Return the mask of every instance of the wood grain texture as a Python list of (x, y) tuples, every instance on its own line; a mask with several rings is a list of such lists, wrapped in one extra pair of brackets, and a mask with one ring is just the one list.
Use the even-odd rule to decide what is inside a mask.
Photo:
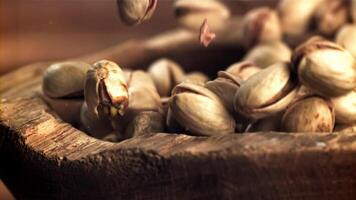
[[(356, 133), (261, 133), (241, 134), (213, 137), (196, 137), (164, 133), (143, 135), (118, 143), (104, 142), (88, 136), (64, 122), (56, 115), (40, 96), (41, 75), (50, 63), (40, 63), (27, 66), (0, 78), (0, 91), (1, 95), (0, 114), (0, 176), (18, 199), (356, 199)], [(196, 39), (194, 35), (186, 35), (179, 31), (174, 31), (160, 37), (144, 41), (130, 41), (111, 50), (81, 58), (89, 62), (104, 58), (118, 61), (122, 65), (133, 67), (144, 67), (152, 60), (164, 55), (177, 55), (177, 46), (181, 50), (176, 59), (187, 66), (195, 66), (202, 61), (193, 59), (199, 55), (207, 59), (203, 62), (210, 67), (222, 62), (214, 56), (221, 54), (225, 56), (224, 63), (238, 58), (238, 49), (217, 43), (210, 48), (200, 51), (200, 47), (191, 43)], [(181, 39), (179, 43), (171, 38)]]

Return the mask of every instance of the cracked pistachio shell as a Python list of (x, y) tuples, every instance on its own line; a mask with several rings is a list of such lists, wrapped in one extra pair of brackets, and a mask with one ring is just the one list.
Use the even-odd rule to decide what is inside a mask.
[(356, 124), (336, 124), (334, 130), (334, 132), (349, 133), (355, 133), (356, 131)]
[(200, 72), (189, 72), (191, 73), (187, 73), (183, 78), (182, 82), (186, 82), (195, 84), (200, 85), (204, 85), (208, 80), (209, 82), (209, 78), (204, 74)]
[(218, 96), (225, 106), (230, 113), (234, 113), (234, 103), (233, 99), (236, 92), (240, 86), (241, 82), (241, 80), (230, 73), (223, 71), (219, 71), (218, 74), (218, 78), (212, 81), (208, 81), (204, 86), (213, 92)]
[(342, 96), (331, 98), (331, 101), (335, 110), (335, 117), (336, 123), (349, 124), (356, 123), (356, 91), (352, 91)]
[(309, 28), (313, 18), (315, 11), (318, 7), (324, 0), (280, 0), (278, 7), (278, 11), (280, 18), (282, 29), (285, 35), (289, 38), (297, 38), (307, 32)]
[(202, 24), (205, 19), (209, 22), (209, 26), (214, 32), (222, 28), (226, 21), (230, 16), (230, 12), (224, 4), (219, 1), (215, 0), (202, 0), (198, 1), (186, 0), (176, 0), (174, 4), (175, 15), (177, 20), (180, 25), (186, 28), (194, 30), (199, 30)]
[(246, 80), (251, 76), (255, 74), (260, 71), (261, 71), (261, 68), (253, 63), (248, 61), (243, 61), (234, 64), (228, 67), (226, 70), (227, 73), (230, 73), (239, 78), (243, 80)]
[(118, 11), (122, 21), (126, 24), (129, 25), (137, 25), (151, 18), (155, 10), (156, 6), (158, 0), (117, 0)]
[(296, 102), (287, 109), (282, 118), (281, 125), (281, 130), (288, 132), (332, 132), (334, 127), (335, 120), (334, 119), (335, 115), (332, 106), (331, 108), (331, 103), (319, 97), (310, 97)]
[(282, 36), (282, 33), (279, 18), (276, 11), (267, 7), (261, 7), (253, 9), (246, 14), (243, 20), (243, 25), (242, 30), (245, 37), (245, 47), (249, 48), (259, 43), (263, 43), (268, 42), (281, 40)]
[(283, 110), (293, 101), (296, 96), (297, 92), (296, 85), (290, 71), (289, 64), (282, 62), (281, 63), (277, 63), (255, 74), (241, 84), (240, 88), (237, 91), (234, 98), (234, 102), (235, 110), (242, 115), (251, 120), (256, 120), (264, 118), (270, 116)]
[(65, 62), (55, 63), (49, 66), (44, 73), (43, 78), (42, 88), (44, 93), (48, 96), (54, 98), (68, 97), (75, 96), (82, 96), (84, 89), (84, 85), (86, 74), (90, 67), (90, 65), (86, 63), (78, 61), (67, 61)]
[(128, 106), (129, 99), (127, 85), (124, 74), (120, 67), (116, 63), (106, 60), (102, 60), (97, 62), (93, 66), (93, 68), (88, 71), (86, 78), (84, 92), (85, 96), (85, 100), (88, 107), (88, 111), (92, 113), (97, 116), (104, 113), (113, 117), (117, 116), (117, 112), (122, 116)]
[(243, 59), (244, 61), (248, 61), (253, 63), (262, 68), (265, 68), (269, 66), (278, 62), (289, 62), (292, 54), (292, 52), (288, 46), (284, 43), (280, 41), (276, 41), (278, 42), (272, 42), (268, 43), (260, 44), (251, 49), (245, 56)]
[(159, 94), (163, 97), (168, 96), (170, 95), (171, 91), (174, 87), (176, 85), (182, 81), (184, 76), (184, 72), (180, 65), (177, 63), (169, 59), (163, 58), (152, 63), (148, 69), (148, 72), (151, 77), (152, 78), (157, 89)]
[(356, 60), (356, 25), (354, 24), (349, 24), (344, 26), (343, 26), (338, 33), (336, 37), (336, 43), (343, 47), (351, 53)]
[(322, 2), (316, 11), (315, 16), (315, 23), (317, 27), (318, 32), (323, 35), (327, 36), (331, 36), (335, 34), (345, 23), (347, 23), (349, 16), (349, 6), (348, 0), (327, 0)]
[(329, 97), (342, 95), (349, 92), (356, 87), (356, 63), (351, 54), (340, 46), (334, 43), (317, 37), (314, 37), (309, 40), (300, 46), (294, 51), (292, 59), (292, 65), (295, 72), (296, 72), (301, 83), (318, 93)]
[(181, 83), (174, 88), (172, 95), (169, 101), (169, 108), (171, 111), (172, 117), (183, 127), (193, 135), (203, 135), (207, 136), (212, 135), (229, 134), (234, 132), (236, 124), (233, 118), (225, 108), (219, 97), (209, 90), (201, 86), (189, 83)]

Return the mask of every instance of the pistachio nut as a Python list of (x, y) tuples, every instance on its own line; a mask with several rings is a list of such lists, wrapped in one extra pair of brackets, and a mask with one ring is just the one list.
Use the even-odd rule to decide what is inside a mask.
[(261, 68), (255, 64), (249, 61), (244, 61), (233, 64), (226, 69), (227, 74), (228, 73), (230, 73), (242, 80), (246, 80), (251, 76), (255, 74), (260, 71), (261, 71)]
[(279, 131), (280, 127), (281, 119), (284, 112), (285, 111), (283, 111), (269, 117), (261, 119), (251, 125), (251, 127), (246, 131), (249, 132), (264, 132), (275, 131)]
[(123, 115), (128, 106), (129, 98), (126, 80), (123, 72), (119, 66), (113, 62), (106, 60), (102, 60), (93, 64), (93, 68), (88, 71), (85, 83), (85, 87), (84, 91), (85, 95), (85, 100), (88, 107), (88, 111), (92, 113), (97, 116), (103, 113), (112, 117), (119, 115)]
[(218, 96), (225, 106), (230, 113), (234, 113), (234, 103), (233, 99), (236, 92), (240, 86), (240, 85), (242, 81), (237, 77), (230, 73), (223, 71), (219, 71), (218, 74), (218, 78), (214, 79), (216, 80), (208, 81), (204, 86), (213, 92)]
[(194, 135), (203, 135), (207, 136), (212, 135), (226, 134), (233, 133), (235, 129), (236, 124), (233, 118), (226, 109), (223, 104), (218, 97), (212, 92), (208, 89), (201, 86), (190, 83), (185, 83), (183, 82), (175, 87), (173, 90), (172, 95), (169, 101), (169, 108), (171, 111), (172, 117), (183, 127), (189, 132)]
[(294, 71), (296, 72), (301, 83), (318, 93), (327, 96), (337, 96), (342, 95), (350, 91), (356, 87), (356, 63), (351, 54), (340, 46), (332, 42), (323, 39), (319, 37), (313, 37), (297, 48), (294, 52), (292, 58), (292, 66)]
[(342, 96), (331, 98), (331, 101), (335, 110), (335, 117), (336, 123), (349, 124), (356, 123), (356, 91), (352, 91)]
[(117, 0), (117, 3), (119, 15), (122, 21), (128, 25), (137, 25), (151, 18), (155, 10), (156, 6), (158, 0)]
[(253, 121), (267, 117), (277, 113), (285, 109), (295, 98), (297, 93), (297, 85), (295, 79), (292, 75), (288, 63), (280, 62), (258, 72), (242, 83), (240, 87), (237, 91), (234, 98), (234, 106), (236, 111), (245, 117)]
[(242, 30), (245, 37), (245, 47), (249, 48), (259, 43), (261, 43), (281, 40), (282, 36), (282, 32), (280, 23), (279, 18), (276, 11), (267, 7), (262, 7), (253, 9), (246, 14), (243, 20)]
[(284, 43), (280, 41), (275, 41), (277, 42), (272, 42), (261, 44), (258, 45), (253, 48), (244, 56), (243, 60), (251, 62), (262, 68), (265, 68), (277, 62), (289, 62), (292, 54), (292, 52), (288, 46)]
[(207, 19), (209, 22), (209, 27), (214, 31), (220, 30), (223, 26), (225, 22), (230, 16), (230, 12), (226, 6), (220, 2), (216, 0), (205, 0), (201, 1), (183, 0), (176, 0), (174, 4), (175, 15), (178, 22), (182, 26), (189, 29), (195, 30), (199, 30), (204, 20)]
[(153, 111), (144, 111), (139, 113), (130, 121), (130, 122), (126, 128), (125, 133), (126, 131), (126, 135), (132, 135), (133, 137), (143, 135), (149, 133), (155, 133), (164, 132), (165, 130), (165, 119), (161, 112)]
[(292, 132), (332, 132), (334, 127), (335, 119), (335, 114), (330, 101), (324, 99), (319, 97), (314, 96), (300, 100), (295, 103), (288, 108), (284, 114), (281, 121), (281, 131)]
[(80, 126), (85, 132), (94, 137), (100, 139), (104, 137), (113, 131), (110, 120), (107, 116), (104, 116), (98, 117), (92, 113), (88, 111), (87, 103), (83, 103), (82, 108), (81, 106), (80, 119), (81, 124)]
[(356, 124), (336, 124), (334, 130), (334, 132), (347, 133), (355, 133), (356, 131)]
[(162, 97), (169, 96), (173, 87), (182, 81), (184, 76), (184, 72), (180, 65), (175, 62), (171, 60), (166, 58), (162, 58), (152, 63), (148, 69), (149, 74), (153, 80), (158, 92)]
[(157, 90), (154, 81), (150, 75), (146, 72), (141, 70), (136, 70), (131, 72), (127, 81), (128, 88), (143, 87), (145, 87), (151, 89), (152, 91), (157, 92)]
[(43, 78), (42, 88), (44, 93), (48, 96), (54, 98), (68, 97), (79, 96), (83, 96), (84, 86), (85, 79), (87, 71), (90, 69), (90, 65), (86, 63), (79, 61), (67, 61), (65, 62), (55, 63), (49, 66), (44, 73)]
[(350, 52), (356, 60), (356, 36), (355, 38), (356, 32), (356, 25), (354, 24), (349, 24), (342, 27), (337, 34), (336, 39), (336, 43), (338, 44)]
[(328, 0), (322, 2), (316, 11), (315, 16), (315, 23), (317, 27), (318, 32), (323, 35), (328, 36), (333, 36), (344, 24), (348, 22), (349, 14), (349, 8), (350, 6), (348, 0)]
[(278, 7), (278, 11), (280, 18), (282, 29), (284, 33), (287, 38), (297, 38), (305, 34), (308, 30), (311, 24), (315, 11), (318, 7), (324, 0), (280, 0)]
[(200, 72), (195, 71), (193, 72), (187, 73), (183, 78), (182, 82), (187, 82), (199, 85), (204, 85), (209, 79), (205, 74)]

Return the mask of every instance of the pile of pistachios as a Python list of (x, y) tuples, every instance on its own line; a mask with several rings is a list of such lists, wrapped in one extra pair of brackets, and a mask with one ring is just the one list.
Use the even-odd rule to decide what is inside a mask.
[[(242, 18), (242, 28), (234, 31), (239, 32), (244, 39), (240, 45), (247, 49), (245, 56), (218, 72), (215, 78), (211, 80), (202, 72), (185, 72), (185, 68), (175, 61), (168, 58), (161, 58), (148, 65), (146, 70), (131, 70), (107, 60), (101, 60), (91, 65), (78, 61), (68, 61), (51, 65), (44, 74), (43, 83), (43, 93), (50, 99), (84, 97), (79, 118), (80, 123), (79, 128), (94, 137), (114, 142), (149, 133), (165, 132), (205, 136), (237, 133), (274, 131), (289, 132), (311, 132), (356, 131), (356, 24), (351, 24), (356, 22), (356, 0), (281, 0), (275, 8), (265, 7), (255, 8), (247, 12)], [(177, 20), (181, 26), (191, 31), (196, 31), (203, 24), (206, 32), (208, 23), (211, 30), (218, 32), (231, 17), (231, 13), (223, 1), (213, 0), (175, 0), (174, 7)], [(158, 0), (117, 0), (120, 16), (125, 23), (131, 25), (139, 24), (149, 19), (153, 14)], [(288, 41), (293, 41), (294, 47)]]

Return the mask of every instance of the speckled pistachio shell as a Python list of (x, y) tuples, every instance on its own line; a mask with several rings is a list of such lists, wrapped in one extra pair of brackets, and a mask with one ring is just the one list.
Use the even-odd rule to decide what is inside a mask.
[(171, 60), (166, 58), (162, 58), (152, 63), (148, 69), (148, 72), (154, 82), (159, 94), (164, 97), (169, 96), (173, 87), (182, 81), (184, 76), (184, 72), (180, 65), (177, 63)]
[(244, 61), (233, 64), (226, 69), (226, 72), (230, 73), (239, 78), (243, 80), (246, 80), (251, 76), (255, 74), (260, 71), (261, 71), (261, 68), (255, 64), (251, 62), (247, 61)]
[(209, 23), (209, 27), (214, 31), (221, 29), (226, 21), (230, 16), (230, 12), (226, 6), (219, 1), (215, 0), (206, 0), (202, 1), (188, 0), (176, 0), (174, 4), (175, 15), (177, 20), (180, 25), (189, 29), (195, 30), (199, 30), (204, 20), (207, 19)]
[(90, 65), (86, 63), (79, 61), (67, 61), (65, 62), (55, 63), (49, 66), (44, 73), (43, 78), (42, 88), (44, 93), (48, 96), (54, 98), (58, 98), (72, 96), (83, 96), (84, 86), (85, 79), (87, 71), (90, 69)]
[(117, 3), (119, 14), (123, 22), (128, 25), (136, 25), (141, 23), (151, 18), (155, 10), (156, 6), (158, 0), (117, 0)]
[(208, 136), (210, 135), (229, 134), (234, 132), (235, 128), (235, 122), (228, 112), (225, 108), (223, 104), (215, 94), (209, 90), (201, 86), (196, 85), (189, 83), (181, 83), (175, 87), (169, 102), (169, 107), (171, 111), (173, 118), (183, 127), (193, 135), (204, 135)]
[(343, 26), (338, 33), (336, 37), (336, 43), (343, 47), (351, 53), (356, 60), (356, 25), (354, 24), (349, 24), (344, 26)]
[(269, 66), (278, 62), (289, 62), (292, 54), (292, 52), (288, 46), (284, 43), (280, 41), (276, 42), (274, 42), (266, 43), (258, 45), (253, 48), (247, 53), (243, 59), (244, 61), (248, 61), (253, 63), (262, 68), (265, 68)]
[(334, 127), (335, 119), (335, 114), (333, 108), (331, 107), (331, 103), (319, 97), (310, 97), (301, 100), (290, 106), (286, 111), (282, 118), (281, 125), (281, 131), (292, 132), (332, 132)]
[(331, 98), (331, 101), (335, 110), (335, 113), (336, 123), (349, 124), (351, 124), (356, 123), (356, 91), (352, 91), (342, 96)]
[(282, 63), (277, 63), (257, 73), (242, 83), (234, 98), (234, 102), (235, 110), (242, 115), (252, 120), (256, 120), (264, 118), (270, 116), (283, 110), (291, 103), (296, 96), (297, 92), (296, 84), (291, 76), (289, 65), (288, 63), (280, 62)]

